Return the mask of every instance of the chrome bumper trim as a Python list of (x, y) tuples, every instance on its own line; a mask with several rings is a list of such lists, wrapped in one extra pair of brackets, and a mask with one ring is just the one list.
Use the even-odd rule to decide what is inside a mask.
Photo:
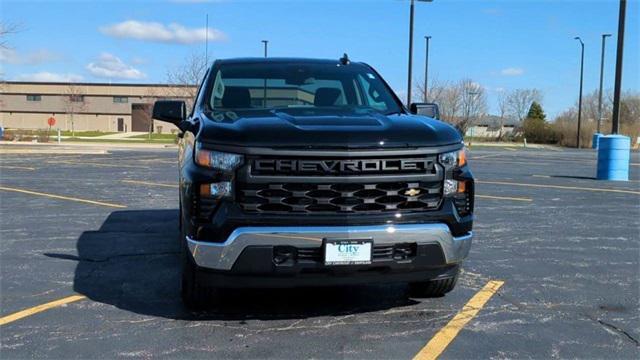
[(299, 247), (317, 247), (321, 246), (323, 239), (328, 237), (345, 239), (370, 238), (377, 244), (388, 244), (410, 242), (422, 244), (438, 243), (443, 250), (447, 264), (460, 263), (468, 254), (473, 236), (472, 232), (460, 237), (453, 237), (447, 225), (443, 224), (401, 224), (399, 225), (353, 226), (277, 227), (241, 227), (232, 232), (224, 243), (216, 243), (199, 241), (186, 237), (188, 247), (197, 265), (201, 267), (219, 270), (231, 270), (236, 260), (247, 246), (258, 245), (289, 245)]

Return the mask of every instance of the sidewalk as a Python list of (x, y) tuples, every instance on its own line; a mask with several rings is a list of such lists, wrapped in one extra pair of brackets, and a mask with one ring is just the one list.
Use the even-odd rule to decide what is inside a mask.
[[(136, 141), (143, 141), (146, 139), (138, 138), (131, 138), (136, 136), (148, 134), (147, 132), (119, 132), (119, 133), (97, 136), (76, 136), (75, 139), (98, 140), (115, 140)], [(71, 136), (61, 136), (61, 139), (65, 139), (72, 138)], [(56, 136), (52, 136), (52, 140), (56, 138)]]

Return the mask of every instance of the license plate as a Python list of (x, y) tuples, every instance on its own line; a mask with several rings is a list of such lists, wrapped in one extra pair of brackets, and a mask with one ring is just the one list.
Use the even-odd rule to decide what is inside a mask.
[(370, 239), (324, 239), (324, 245), (325, 265), (354, 265), (369, 264), (371, 263), (372, 255), (373, 241)]

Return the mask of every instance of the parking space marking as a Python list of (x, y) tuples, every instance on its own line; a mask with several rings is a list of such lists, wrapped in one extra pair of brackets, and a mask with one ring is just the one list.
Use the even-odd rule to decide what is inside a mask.
[(496, 154), (490, 154), (477, 156), (473, 156), (473, 154), (472, 153), (469, 157), (470, 160), (482, 159), (496, 157), (504, 156), (504, 154), (500, 153)]
[(489, 282), (466, 303), (461, 311), (444, 327), (414, 356), (413, 360), (419, 360), (436, 359), (448, 346), (452, 342), (463, 327), (474, 318), (490, 299), (505, 282), (494, 280)]
[(532, 202), (534, 200), (530, 198), (510, 197), (494, 196), (486, 195), (482, 195), (476, 194), (475, 197), (482, 198), (500, 200), (520, 201), (528, 202)]
[(142, 181), (134, 180), (120, 180), (124, 183), (136, 184), (141, 185), (157, 186), (164, 187), (178, 188), (178, 184), (157, 183), (153, 182)]
[(149, 166), (130, 165), (124, 164), (111, 164), (91, 162), (86, 162), (82, 161), (82, 162), (62, 160), (63, 161), (56, 160), (48, 161), (48, 163), (53, 164), (60, 164), (83, 165), (88, 165), (100, 167), (126, 168), (130, 168), (149, 169)]
[(21, 189), (16, 188), (6, 187), (0, 186), (0, 190), (7, 191), (15, 192), (33, 195), (47, 197), (57, 199), (72, 201), (91, 204), (109, 207), (120, 208), (125, 208), (128, 206), (91, 200), (52, 194), (39, 192)]
[[(535, 162), (531, 161), (531, 162), (518, 161), (504, 160), (500, 160), (501, 165), (502, 164), (516, 164), (533, 165), (546, 166), (550, 165), (549, 163), (539, 162)], [(477, 159), (473, 161), (492, 161), (496, 159), (494, 159)]]
[(0, 318), (0, 326), (7, 324), (26, 317), (60, 306), (81, 300), (85, 299), (87, 296), (77, 295), (73, 295), (57, 300), (36, 306), (5, 316)]
[(37, 169), (33, 167), (18, 166), (0, 165), (0, 168), (12, 169), (25, 170), (30, 170), (32, 171)]
[(577, 187), (570, 186), (552, 185), (542, 184), (520, 183), (507, 182), (491, 181), (476, 181), (476, 183), (491, 184), (500, 185), (529, 187), (550, 188), (566, 190), (591, 191), (596, 192), (607, 192), (622, 193), (629, 194), (640, 195), (640, 191), (625, 190), (621, 189), (601, 188)]
[(533, 176), (532, 174), (532, 177), (547, 178), (551, 178), (551, 176), (547, 175), (538, 175), (534, 174)]

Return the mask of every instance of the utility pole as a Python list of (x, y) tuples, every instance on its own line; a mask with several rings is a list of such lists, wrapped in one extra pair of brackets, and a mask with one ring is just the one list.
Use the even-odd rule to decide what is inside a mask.
[(602, 34), (601, 58), (600, 75), (599, 89), (598, 106), (597, 133), (601, 133), (602, 110), (603, 83), (604, 62), (605, 48), (605, 41), (606, 37), (610, 37), (612, 34)]
[(621, 87), (623, 63), (624, 32), (625, 30), (626, 6), (626, 0), (620, 0), (619, 17), (617, 45), (616, 66), (613, 107), (612, 122), (612, 134), (617, 134), (619, 130), (619, 107), (620, 103)]
[(425, 76), (424, 83), (424, 98), (423, 100), (425, 103), (428, 102), (428, 74), (429, 54), (429, 44), (431, 37), (432, 36), (425, 36), (426, 44), (425, 66), (425, 73), (424, 78)]
[(581, 55), (580, 78), (579, 100), (578, 109), (578, 116), (577, 133), (576, 138), (577, 136), (577, 148), (580, 149), (580, 137), (581, 123), (582, 101), (583, 86), (584, 54), (584, 44), (580, 37), (573, 38), (577, 40), (581, 43)]
[(267, 54), (268, 44), (269, 41), (267, 40), (263, 40), (261, 41), (264, 45), (264, 57), (267, 58)]

